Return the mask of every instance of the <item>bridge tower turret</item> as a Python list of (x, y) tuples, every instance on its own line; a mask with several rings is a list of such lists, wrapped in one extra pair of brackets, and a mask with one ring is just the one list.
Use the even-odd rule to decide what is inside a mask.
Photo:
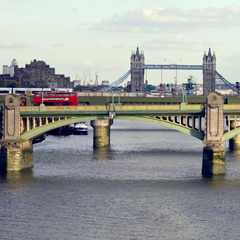
[(133, 52), (131, 56), (131, 61), (130, 65), (131, 69), (131, 92), (138, 92), (142, 93), (143, 92), (144, 80), (144, 72), (143, 65), (145, 64), (145, 60), (143, 52), (140, 55), (138, 45), (137, 48), (136, 52)]
[(215, 92), (215, 81), (216, 61), (216, 57), (214, 51), (212, 56), (211, 51), (211, 50), (209, 47), (208, 55), (207, 56), (205, 51), (203, 58), (203, 95), (207, 95), (211, 92)]

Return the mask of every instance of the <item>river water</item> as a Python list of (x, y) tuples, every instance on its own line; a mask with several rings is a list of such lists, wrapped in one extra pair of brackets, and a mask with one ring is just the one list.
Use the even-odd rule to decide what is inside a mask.
[(96, 239), (100, 240), (113, 239), (127, 239), (131, 240), (162, 239), (240, 239), (240, 152), (230, 152), (226, 141), (227, 172), (225, 176), (206, 178), (201, 176), (202, 158), (202, 142), (181, 132), (151, 124), (133, 121), (115, 120), (111, 128), (111, 148), (98, 151), (93, 151), (93, 130), (89, 126), (89, 136), (58, 136), (48, 135), (45, 141), (34, 145), (34, 169), (17, 173), (2, 174), (0, 180), (0, 239)]

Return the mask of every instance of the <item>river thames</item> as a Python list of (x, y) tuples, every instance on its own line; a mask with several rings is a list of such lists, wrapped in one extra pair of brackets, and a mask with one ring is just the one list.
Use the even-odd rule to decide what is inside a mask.
[(95, 151), (93, 147), (93, 131), (88, 122), (89, 130), (89, 135), (83, 136), (72, 135), (66, 136), (56, 136), (50, 135), (42, 142), (34, 145), (34, 160), (35, 164), (33, 169), (17, 173), (1, 174), (0, 183), (0, 239), (80, 239), (87, 240), (95, 239), (99, 240), (118, 239), (140, 240), (153, 239), (240, 239), (240, 152), (230, 152), (226, 141), (226, 160), (227, 172), (225, 176), (218, 176), (211, 178), (206, 178), (201, 176), (203, 146), (201, 141), (183, 133), (156, 125), (133, 121), (115, 120), (111, 128), (111, 148)]

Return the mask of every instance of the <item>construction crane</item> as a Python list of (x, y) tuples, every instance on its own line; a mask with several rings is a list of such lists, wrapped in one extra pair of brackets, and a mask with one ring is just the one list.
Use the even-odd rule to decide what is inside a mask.
[(85, 74), (86, 70), (85, 70), (81, 78), (79, 78), (80, 82), (80, 86), (81, 85), (81, 81)]
[(98, 72), (96, 72), (95, 75), (96, 77), (95, 82), (95, 86), (98, 86)]
[(89, 68), (89, 83), (88, 83), (91, 87), (92, 80), (91, 76), (90, 67)]
[(87, 75), (85, 75), (83, 83), (83, 86), (85, 86)]
[(79, 75), (76, 73), (75, 74), (75, 80), (78, 80)]

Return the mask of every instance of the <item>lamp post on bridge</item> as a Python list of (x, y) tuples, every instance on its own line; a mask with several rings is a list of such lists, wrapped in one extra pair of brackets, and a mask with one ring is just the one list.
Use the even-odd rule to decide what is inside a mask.
[(112, 104), (114, 104), (114, 92), (112, 88)]
[(239, 87), (239, 82), (236, 82), (236, 87), (238, 90), (238, 94), (239, 96), (239, 91), (240, 85)]
[(187, 104), (187, 93), (183, 88), (182, 93), (182, 103)]
[(120, 105), (120, 95), (121, 93), (119, 89), (118, 90), (118, 105)]
[(43, 87), (42, 89), (42, 105), (43, 103)]

